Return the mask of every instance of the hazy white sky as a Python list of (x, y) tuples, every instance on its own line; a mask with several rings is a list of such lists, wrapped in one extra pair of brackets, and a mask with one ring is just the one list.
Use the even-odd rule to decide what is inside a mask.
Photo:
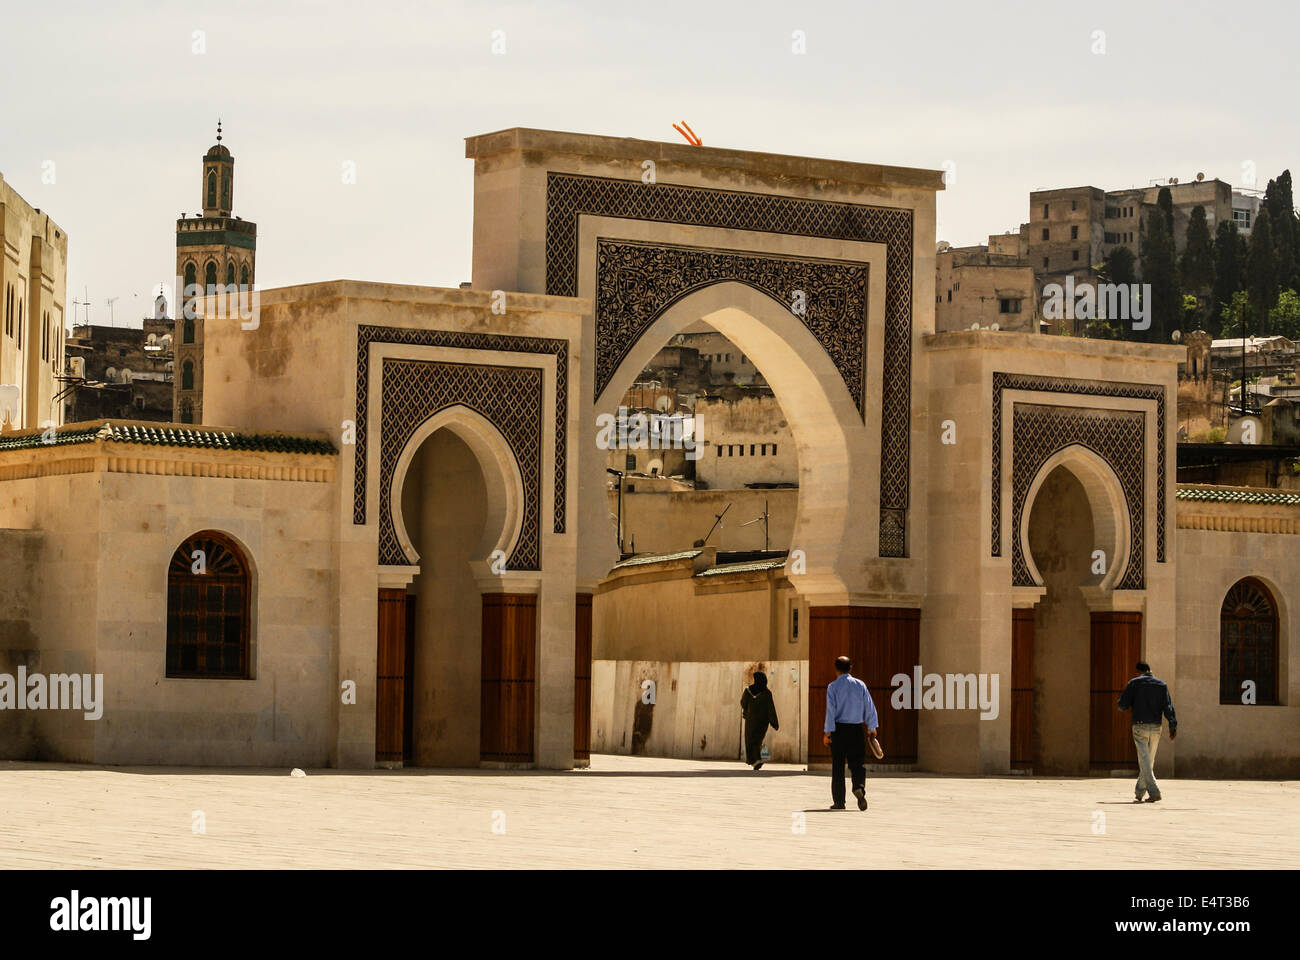
[[(472, 162), (463, 158), (463, 138), (513, 125), (676, 141), (671, 122), (687, 119), (706, 145), (932, 168), (953, 164), (953, 185), (939, 197), (940, 239), (973, 244), (1026, 220), (1031, 189), (1088, 184), (1111, 189), (1203, 172), (1240, 186), (1244, 162), (1256, 165), (1260, 184), (1300, 159), (1294, 3), (1149, 2), (1032, 3), (718, 2), (467, 3), (389, 2), (58, 3), (8, 5), (0, 17), (0, 170), (12, 187), (63, 225), (70, 237), (68, 300), (90, 298), (92, 322), (108, 323), (111, 296), (117, 323), (138, 325), (152, 286), (174, 274), (174, 220), (199, 209), (201, 161), (220, 115), (236, 162), (235, 213), (258, 223), (258, 285), (263, 288), (341, 278), (453, 286), (470, 276)], [(342, 183), (343, 162), (356, 164), (356, 184)], [(791, 52), (796, 29), (806, 35), (806, 54)], [(506, 53), (491, 52), (496, 30), (504, 31)], [(195, 31), (203, 31), (207, 52), (195, 53)], [(1095, 31), (1104, 31), (1104, 53), (1095, 53)], [(55, 183), (41, 182), (51, 160)]]

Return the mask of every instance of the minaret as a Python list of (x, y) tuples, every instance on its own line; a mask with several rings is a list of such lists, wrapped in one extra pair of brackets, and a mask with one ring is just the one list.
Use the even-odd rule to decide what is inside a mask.
[(216, 142), (203, 157), (201, 217), (182, 217), (177, 220), (177, 275), (182, 286), (173, 339), (173, 421), (198, 424), (203, 422), (203, 319), (188, 301), (196, 293), (233, 292), (241, 289), (251, 290), (255, 281), (256, 224), (233, 216), (233, 155), (222, 142), (222, 126), (218, 120)]

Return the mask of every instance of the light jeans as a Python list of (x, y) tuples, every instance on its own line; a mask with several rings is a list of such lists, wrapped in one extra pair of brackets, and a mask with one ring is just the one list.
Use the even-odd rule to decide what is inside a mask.
[(1154, 799), (1160, 799), (1160, 789), (1154, 775), (1153, 766), (1161, 734), (1161, 723), (1132, 723), (1132, 731), (1139, 767), (1139, 775), (1135, 789), (1135, 796), (1140, 801), (1147, 792)]

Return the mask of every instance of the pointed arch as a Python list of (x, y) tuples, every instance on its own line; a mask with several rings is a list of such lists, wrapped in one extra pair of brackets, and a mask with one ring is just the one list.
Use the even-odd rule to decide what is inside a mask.
[(1030, 520), (1039, 491), (1049, 475), (1058, 467), (1063, 467), (1080, 482), (1087, 498), (1092, 516), (1095, 547), (1104, 552), (1105, 568), (1099, 586), (1104, 591), (1112, 590), (1127, 568), (1132, 547), (1127, 504), (1120, 479), (1108, 462), (1083, 444), (1076, 443), (1059, 450), (1042, 464), (1030, 485), (1021, 514), (1020, 529), (1014, 533), (1019, 538), (1023, 557), (1035, 586), (1044, 586), (1044, 580), (1030, 550), (1029, 534)]
[[(671, 305), (649, 326), (627, 352), (597, 400), (595, 414), (614, 414), (625, 391), (665, 343), (697, 322), (704, 321), (732, 342), (765, 376), (788, 420), (798, 453), (800, 492), (791, 549), (800, 551), (806, 574), (789, 573), (791, 582), (802, 595), (823, 595), (828, 602), (846, 602), (861, 566), (863, 545), (871, 557), (879, 552), (878, 504), (865, 501), (877, 484), (874, 456), (879, 450), (879, 426), (873, 438), (832, 358), (796, 315), (764, 293), (744, 283), (727, 280), (693, 291)], [(589, 515), (587, 523), (601, 523), (607, 510), (598, 518)]]
[(505, 437), (490, 420), (466, 406), (458, 404), (440, 410), (417, 428), (405, 445), (395, 464), (389, 504), (381, 507), (390, 511), (394, 530), (402, 550), (412, 565), (418, 564), (420, 559), (406, 525), (402, 509), (402, 497), (406, 479), (413, 459), (426, 440), (441, 429), (448, 429), (469, 447), (479, 464), (484, 480), (487, 499), (487, 523), (475, 560), (485, 562), (497, 550), (507, 557), (511, 555), (522, 534), (525, 496), (523, 478), (514, 452)]

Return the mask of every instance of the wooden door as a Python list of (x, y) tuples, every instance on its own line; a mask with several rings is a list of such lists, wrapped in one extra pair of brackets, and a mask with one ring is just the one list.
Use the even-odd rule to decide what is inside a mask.
[(1117, 707), (1118, 700), (1128, 680), (1135, 675), (1134, 665), (1141, 659), (1142, 620), (1140, 612), (1094, 612), (1091, 617), (1090, 696), (1090, 767), (1095, 771), (1118, 769), (1137, 769), (1136, 753), (1131, 734), (1131, 711), (1121, 712)]
[(376, 696), (376, 761), (383, 763), (394, 763), (403, 761), (403, 719), (407, 597), (405, 589), (385, 589), (378, 590), (377, 671)]
[(411, 765), (413, 761), (414, 730), (413, 725), (414, 709), (415, 661), (416, 594), (407, 594), (405, 613), (403, 692), (402, 756), (404, 766)]
[(480, 760), (498, 763), (531, 763), (534, 759), (534, 729), (537, 596), (525, 594), (484, 594), (482, 600), (482, 660), (481, 681)]
[(1033, 608), (1022, 609), (1012, 609), (1012, 683), (1010, 765), (1012, 769), (1032, 769), (1034, 758), (1033, 735), (1034, 711), (1034, 689), (1033, 658), (1035, 617)]
[(848, 655), (853, 663), (852, 674), (866, 683), (876, 706), (880, 725), (879, 738), (885, 754), (884, 763), (911, 764), (917, 761), (917, 715), (915, 710), (895, 711), (890, 707), (891, 678), (900, 672), (910, 675), (919, 661), (919, 609), (835, 606), (809, 608), (809, 698), (808, 760), (810, 764), (827, 764), (831, 761), (830, 748), (822, 743), (825, 717), (826, 688), (836, 677), (834, 662), (839, 655)]
[(592, 667), (592, 607), (593, 599), (591, 594), (577, 593), (576, 598), (575, 638), (574, 761), (590, 761), (591, 693)]

